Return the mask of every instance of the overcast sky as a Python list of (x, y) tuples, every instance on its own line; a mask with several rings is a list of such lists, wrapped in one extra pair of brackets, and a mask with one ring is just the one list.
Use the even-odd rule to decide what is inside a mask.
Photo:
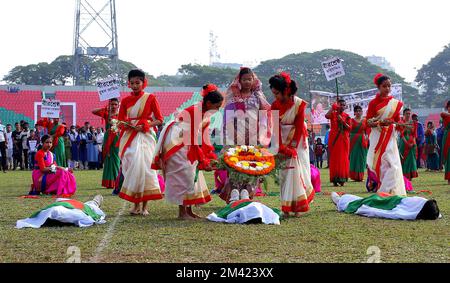
[[(290, 53), (313, 52), (328, 48), (347, 50), (365, 56), (372, 55), (383, 56), (391, 63), (398, 73), (409, 81), (414, 80), (417, 70), (450, 43), (450, 0), (379, 0), (373, 1), (359, 0), (315, 0), (303, 1), (271, 0), (116, 0), (120, 59), (132, 62), (155, 76), (162, 74), (175, 74), (180, 65), (188, 63), (209, 64), (209, 30), (213, 31), (218, 37), (218, 50), (224, 62), (246, 63), (282, 57)], [(15, 0), (11, 1), (0, 1), (0, 34), (1, 38), (0, 69), (0, 80), (13, 66), (44, 62), (50, 62), (60, 55), (73, 53), (73, 40), (75, 0)], [(102, 4), (107, 0), (90, 0)]]

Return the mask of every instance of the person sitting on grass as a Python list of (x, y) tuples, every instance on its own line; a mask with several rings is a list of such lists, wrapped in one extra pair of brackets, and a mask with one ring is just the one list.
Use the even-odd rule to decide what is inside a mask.
[(53, 141), (52, 137), (48, 135), (44, 135), (41, 139), (42, 147), (35, 155), (35, 167), (32, 173), (32, 178), (33, 182), (29, 195), (50, 194), (68, 197), (76, 193), (76, 181), (71, 169), (60, 167), (56, 165), (56, 161), (55, 154), (50, 151), (52, 147)]

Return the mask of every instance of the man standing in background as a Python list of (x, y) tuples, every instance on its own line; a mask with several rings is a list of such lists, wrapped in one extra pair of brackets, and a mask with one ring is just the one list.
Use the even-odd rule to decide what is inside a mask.
[(22, 156), (23, 152), (22, 151), (22, 147), (21, 132), (22, 132), (20, 124), (17, 121), (15, 124), (15, 128), (16, 130), (12, 133), (13, 147), (13, 161), (14, 165), (13, 166), (13, 170), (15, 170), (19, 168), (23, 169), (23, 163)]
[(7, 166), (6, 164), (7, 156), (6, 151), (7, 145), (6, 128), (2, 123), (1, 119), (0, 121), (0, 146), (1, 164), (2, 168), (4, 173), (6, 173)]
[(7, 164), (8, 170), (11, 170), (13, 167), (13, 149), (14, 145), (12, 137), (12, 126), (11, 124), (7, 124), (6, 127), (6, 135), (7, 153), (6, 151)]
[(23, 129), (20, 136), (21, 139), (24, 162), (24, 166), (25, 170), (28, 170), (29, 168), (29, 161), (28, 163), (29, 157), (29, 149), (27, 141), (30, 136), (29, 124), (25, 122), (23, 125)]

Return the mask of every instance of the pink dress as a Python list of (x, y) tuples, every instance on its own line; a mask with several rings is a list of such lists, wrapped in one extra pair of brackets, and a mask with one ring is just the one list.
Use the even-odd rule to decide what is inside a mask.
[(36, 154), (35, 158), (36, 162), (36, 166), (32, 173), (32, 178), (33, 182), (31, 191), (30, 192), (31, 195), (36, 195), (40, 193), (46, 194), (50, 194), (60, 196), (69, 197), (75, 194), (76, 190), (76, 183), (75, 176), (71, 172), (61, 169), (57, 168), (56, 173), (42, 173), (41, 170), (54, 164), (56, 164), (53, 152), (44, 152), (43, 150), (39, 150)]
[(313, 165), (311, 165), (311, 181), (314, 189), (316, 193), (317, 193), (321, 192), (321, 182), (320, 171)]

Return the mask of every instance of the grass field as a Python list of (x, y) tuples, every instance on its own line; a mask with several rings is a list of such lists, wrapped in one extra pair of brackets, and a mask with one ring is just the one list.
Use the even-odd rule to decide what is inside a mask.
[[(20, 199), (20, 195), (27, 193), (31, 180), (31, 171), (0, 173), (0, 262), (66, 262), (70, 256), (67, 249), (73, 245), (79, 248), (82, 262), (280, 262), (365, 262), (374, 254), (368, 250), (372, 245), (379, 248), (381, 262), (450, 262), (450, 188), (443, 179), (443, 173), (419, 172), (420, 177), (412, 182), (416, 190), (432, 190), (432, 196), (438, 203), (444, 218), (436, 221), (398, 221), (366, 218), (337, 212), (328, 195), (318, 194), (309, 213), (300, 218), (291, 218), (282, 221), (280, 226), (264, 225), (228, 225), (202, 221), (177, 221), (177, 207), (162, 201), (150, 202), (150, 217), (128, 215), (130, 205), (99, 186), (101, 177), (101, 171), (76, 172), (78, 187), (76, 200), (87, 201), (100, 192), (105, 196), (103, 209), (107, 215), (107, 223), (89, 228), (63, 227), (35, 229), (15, 229), (16, 220), (28, 217), (35, 211), (53, 202), (49, 196), (38, 199)], [(223, 207), (225, 203), (215, 196), (213, 201), (197, 210), (203, 217)], [(339, 191), (366, 196), (364, 184), (351, 182)], [(328, 182), (328, 172), (325, 168), (322, 172), (322, 192), (330, 192), (334, 189)], [(279, 197), (266, 197), (258, 199), (271, 207), (279, 207)], [(270, 191), (277, 192), (278, 188), (271, 182)], [(212, 174), (208, 174), (208, 183), (213, 184)]]

